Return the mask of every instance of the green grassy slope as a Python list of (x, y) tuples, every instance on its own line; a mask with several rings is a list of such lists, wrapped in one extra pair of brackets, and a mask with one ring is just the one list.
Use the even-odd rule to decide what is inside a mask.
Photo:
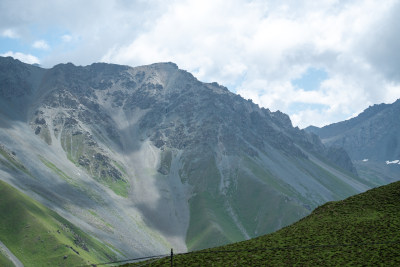
[[(229, 245), (173, 257), (176, 266), (290, 266), (294, 265), (305, 266), (367, 265), (372, 266), (380, 265), (391, 266), (400, 266), (400, 181), (386, 186), (379, 187), (341, 201), (327, 203), (314, 210), (312, 214), (293, 224), (274, 233), (249, 240)], [(153, 263), (149, 266), (169, 266), (170, 260), (166, 258)], [(230, 252), (217, 252), (219, 251), (232, 251)]]
[(56, 213), (45, 207), (36, 201), (28, 197), (3, 181), (0, 181), (0, 239), (15, 256), (26, 266), (75, 266), (89, 263), (105, 261), (115, 258), (115, 254), (105, 246), (76, 227)]

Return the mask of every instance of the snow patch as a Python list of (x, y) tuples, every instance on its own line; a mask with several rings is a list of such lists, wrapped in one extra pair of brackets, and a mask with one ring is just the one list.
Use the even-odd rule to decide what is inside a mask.
[(392, 161), (386, 161), (386, 163), (387, 165), (392, 164), (399, 164), (400, 166), (400, 160), (396, 160)]

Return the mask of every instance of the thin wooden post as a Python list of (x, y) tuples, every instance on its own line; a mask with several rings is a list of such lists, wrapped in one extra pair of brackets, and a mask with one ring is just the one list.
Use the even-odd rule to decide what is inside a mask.
[(170, 257), (171, 267), (173, 267), (173, 248), (171, 248), (171, 256)]

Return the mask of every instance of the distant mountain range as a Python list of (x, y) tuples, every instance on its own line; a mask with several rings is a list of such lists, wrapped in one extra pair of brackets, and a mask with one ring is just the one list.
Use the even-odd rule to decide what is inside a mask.
[(321, 139), (324, 144), (330, 147), (339, 147), (345, 149), (351, 158), (360, 176), (370, 180), (374, 180), (379, 184), (400, 179), (400, 99), (391, 104), (382, 104), (371, 106), (356, 117), (345, 121), (336, 123), (320, 128), (312, 126), (305, 129), (306, 131), (317, 134)]
[(293, 127), (288, 116), (278, 111), (272, 112), (238, 96), (217, 83), (203, 83), (171, 62), (137, 67), (98, 63), (83, 67), (70, 64), (61, 64), (48, 69), (22, 63), (17, 60), (0, 57), (0, 179), (12, 185), (56, 212), (87, 233), (109, 245), (121, 257), (164, 253), (172, 247), (177, 251), (195, 250), (247, 239), (277, 230), (307, 215), (316, 207), (330, 200), (338, 200), (364, 191), (386, 181), (359, 177), (358, 172), (345, 150), (341, 147), (325, 146), (315, 134)]

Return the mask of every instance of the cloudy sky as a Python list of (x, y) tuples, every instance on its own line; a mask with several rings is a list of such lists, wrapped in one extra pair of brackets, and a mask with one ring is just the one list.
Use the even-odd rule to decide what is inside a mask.
[(37, 63), (46, 68), (59, 63), (71, 62), (77, 65), (86, 65), (96, 62), (107, 62), (135, 66), (157, 62), (173, 61), (181, 68), (190, 71), (200, 80), (206, 82), (218, 82), (241, 96), (273, 111), (280, 110), (290, 115), (294, 125), (302, 128), (311, 124), (319, 126), (347, 119), (357, 114), (372, 104), (393, 102), (400, 97), (400, 0), (356, 0), (352, 1), (328, 0), (311, 1), (247, 0), (201, 0), (197, 1), (177, 0), (166, 1), (156, 0), (52, 0), (0, 0), (0, 55), (13, 57), (28, 63)]

